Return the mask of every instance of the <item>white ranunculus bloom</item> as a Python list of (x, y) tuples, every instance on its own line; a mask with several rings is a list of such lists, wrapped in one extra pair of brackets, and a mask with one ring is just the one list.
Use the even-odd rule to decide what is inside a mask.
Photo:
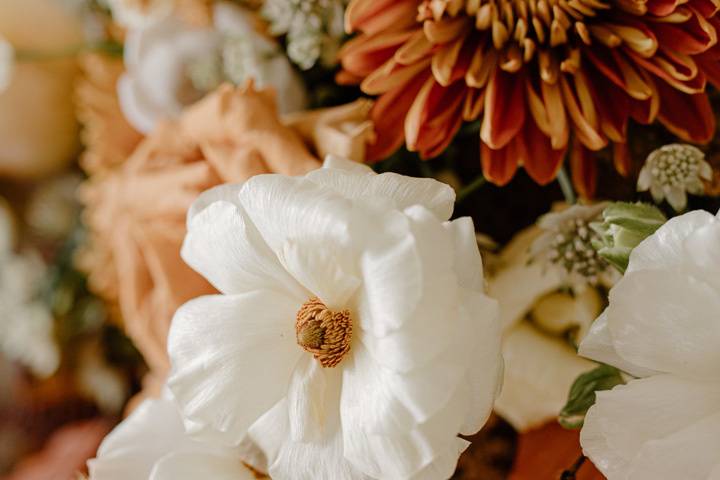
[(97, 452), (96, 457), (88, 462), (90, 480), (196, 480), (202, 478), (217, 480), (254, 480), (254, 476), (248, 468), (244, 466), (237, 451), (221, 445), (199, 442), (189, 437), (186, 433), (176, 405), (170, 396), (166, 393), (163, 398), (146, 400), (104, 439)]
[(597, 320), (579, 349), (582, 355), (613, 365), (639, 378), (609, 391), (598, 392), (596, 404), (589, 410), (581, 434), (581, 442), (585, 453), (610, 480), (717, 480), (720, 476), (720, 315), (720, 219), (704, 211), (694, 211), (670, 220), (633, 250), (626, 273), (610, 292), (610, 305)]
[(6, 89), (10, 84), (14, 67), (15, 55), (13, 46), (4, 38), (0, 34), (0, 92)]
[(249, 13), (238, 6), (225, 2), (218, 2), (213, 7), (213, 26), (206, 28), (193, 26), (172, 15), (147, 27), (129, 30), (126, 38), (124, 59), (127, 72), (118, 81), (118, 92), (121, 108), (132, 125), (144, 134), (151, 131), (158, 120), (177, 117), (185, 107), (193, 103), (224, 81), (240, 84), (252, 80), (258, 88), (273, 87), (276, 91), (280, 113), (287, 113), (303, 109), (307, 101), (302, 81), (278, 46), (256, 31)]
[(457, 435), (474, 433), (486, 422), (498, 388), (501, 365), (497, 305), (484, 294), (482, 267), (471, 219), (449, 220), (454, 204), (453, 189), (432, 179), (417, 179), (390, 173), (378, 175), (365, 165), (329, 157), (324, 167), (299, 178), (280, 175), (258, 175), (241, 186), (224, 186), (208, 192), (190, 209), (183, 258), (223, 293), (199, 298), (181, 307), (173, 320), (168, 343), (172, 366), (169, 385), (180, 405), (187, 427), (199, 437), (236, 445), (248, 435), (267, 455), (270, 476), (275, 479), (440, 479), (452, 476), (459, 454), (468, 444)]

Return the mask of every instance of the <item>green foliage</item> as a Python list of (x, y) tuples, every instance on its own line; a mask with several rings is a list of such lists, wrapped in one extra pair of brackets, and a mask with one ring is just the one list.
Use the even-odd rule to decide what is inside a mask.
[(591, 224), (592, 228), (599, 234), (600, 240), (593, 243), (593, 247), (597, 250), (599, 255), (620, 271), (623, 274), (627, 268), (632, 250), (647, 237), (651, 235), (668, 220), (665, 216), (657, 207), (643, 203), (613, 202), (602, 213), (603, 221)]
[(561, 411), (558, 418), (559, 423), (565, 428), (570, 429), (578, 429), (582, 427), (585, 415), (590, 407), (596, 402), (596, 391), (608, 390), (624, 382), (621, 372), (616, 368), (605, 364), (601, 364), (596, 368), (579, 376), (572, 385), (568, 397), (568, 401)]

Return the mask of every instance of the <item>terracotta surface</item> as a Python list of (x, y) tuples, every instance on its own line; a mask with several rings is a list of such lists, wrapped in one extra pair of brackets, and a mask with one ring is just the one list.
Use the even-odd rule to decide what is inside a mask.
[[(571, 431), (563, 429), (559, 424), (553, 422), (541, 428), (533, 430), (519, 436), (517, 453), (514, 466), (508, 480), (559, 480), (564, 470), (570, 468), (580, 455), (579, 431)], [(587, 459), (577, 473), (576, 480), (604, 480), (604, 476)]]

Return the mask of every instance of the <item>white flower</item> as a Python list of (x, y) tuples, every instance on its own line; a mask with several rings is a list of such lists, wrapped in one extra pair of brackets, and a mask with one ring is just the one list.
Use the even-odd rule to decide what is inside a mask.
[(10, 254), (0, 257), (0, 349), (8, 358), (19, 362), (27, 367), (38, 377), (48, 377), (59, 367), (60, 353), (54, 338), (53, 318), (47, 306), (37, 297), (39, 284), (46, 273), (46, 269), (38, 255), (28, 254)]
[(615, 272), (605, 260), (599, 256), (593, 245), (593, 241), (598, 241), (601, 237), (589, 226), (593, 221), (602, 220), (600, 216), (607, 204), (601, 203), (593, 205), (574, 205), (561, 211), (544, 214), (538, 221), (538, 225), (545, 233), (539, 236), (531, 247), (532, 261), (541, 260), (547, 268), (551, 266), (563, 272), (568, 285), (580, 290), (588, 285), (613, 284)]
[(670, 220), (633, 250), (626, 273), (611, 291), (609, 306), (596, 321), (580, 347), (580, 354), (615, 366), (639, 378), (609, 391), (598, 392), (596, 404), (589, 410), (581, 434), (581, 442), (585, 453), (610, 480), (715, 480), (720, 478), (720, 331), (720, 219), (704, 211), (694, 211)]
[(54, 373), (59, 365), (60, 357), (59, 349), (54, 339), (53, 318), (48, 308), (38, 297), (38, 286), (46, 274), (46, 268), (39, 256), (33, 252), (18, 254), (13, 251), (14, 235), (14, 225), (9, 209), (5, 206), (5, 202), (0, 197), (0, 350), (7, 358), (17, 361), (30, 369), (37, 376), (46, 377)]
[(650, 191), (655, 202), (660, 203), (666, 198), (675, 211), (683, 211), (687, 204), (687, 193), (701, 196), (704, 192), (703, 179), (708, 180), (712, 179), (712, 167), (706, 162), (704, 153), (696, 147), (685, 144), (670, 144), (662, 147), (650, 153), (639, 175), (637, 186), (638, 191)]
[(147, 27), (169, 16), (173, 11), (175, 4), (175, 0), (105, 0), (112, 13), (114, 20), (123, 27), (135, 29)]
[(336, 54), (344, 34), (343, 16), (347, 0), (266, 0), (262, 8), (262, 14), (270, 23), (270, 32), (275, 35), (287, 35), (287, 49), (289, 58), (303, 69), (310, 69), (319, 59), (327, 66), (332, 66), (337, 60)]
[(14, 47), (0, 34), (0, 93), (6, 89), (10, 84), (14, 66), (15, 56)]
[(390, 173), (377, 175), (365, 165), (330, 157), (324, 167), (299, 178), (279, 175), (258, 175), (241, 186), (224, 186), (204, 194), (190, 210), (183, 257), (223, 294), (196, 298), (179, 309), (172, 323), (168, 344), (173, 370), (168, 381), (188, 426), (197, 436), (236, 445), (247, 435), (267, 454), (270, 477), (278, 479), (449, 479), (467, 442), (456, 435), (476, 432), (485, 423), (497, 390), (501, 363), (496, 303), (483, 294), (482, 264), (470, 218), (448, 221), (454, 205), (453, 189), (432, 179), (417, 179)]
[(259, 88), (274, 87), (277, 93), (279, 111), (285, 113), (303, 109), (306, 103), (306, 94), (301, 80), (277, 46), (255, 31), (250, 14), (238, 6), (225, 2), (218, 2), (213, 7), (214, 25), (210, 28), (195, 27), (174, 16), (170, 16), (145, 28), (131, 29), (128, 33), (125, 44), (125, 62), (127, 73), (122, 76), (118, 84), (119, 101), (124, 113), (132, 125), (144, 134), (151, 131), (158, 120), (177, 117), (183, 109), (226, 80), (240, 85), (252, 79)]
[(99, 448), (96, 457), (88, 462), (90, 480), (195, 480), (203, 478), (215, 480), (251, 480), (255, 478), (251, 471), (242, 464), (237, 451), (220, 445), (198, 442), (189, 437), (184, 430), (182, 421), (175, 404), (170, 396), (166, 394), (162, 398), (146, 400), (105, 438)]
[(503, 389), (495, 403), (495, 410), (517, 430), (524, 431), (541, 426), (556, 418), (567, 399), (567, 393), (577, 376), (593, 368), (596, 364), (577, 356), (574, 345), (581, 339), (602, 307), (600, 294), (593, 288), (586, 288), (574, 295), (563, 291), (566, 285), (565, 276), (560, 269), (548, 268), (538, 262), (531, 262), (530, 247), (543, 232), (534, 226), (520, 232), (500, 253), (488, 281), (490, 296), (498, 301), (503, 332), (503, 355), (505, 363)]
[(122, 371), (108, 363), (104, 356), (102, 346), (98, 340), (87, 343), (81, 347), (78, 364), (77, 381), (79, 391), (92, 399), (102, 412), (108, 414), (119, 414), (129, 395), (130, 386)]

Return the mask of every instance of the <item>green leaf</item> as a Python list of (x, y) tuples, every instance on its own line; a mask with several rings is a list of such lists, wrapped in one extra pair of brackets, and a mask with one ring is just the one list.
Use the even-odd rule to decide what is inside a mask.
[(585, 415), (588, 410), (596, 402), (596, 391), (608, 390), (624, 382), (621, 372), (616, 368), (605, 364), (601, 364), (596, 368), (579, 376), (572, 385), (569, 393), (568, 400), (566, 404), (561, 411), (558, 418), (559, 423), (565, 428), (570, 429), (577, 429), (582, 427)]

